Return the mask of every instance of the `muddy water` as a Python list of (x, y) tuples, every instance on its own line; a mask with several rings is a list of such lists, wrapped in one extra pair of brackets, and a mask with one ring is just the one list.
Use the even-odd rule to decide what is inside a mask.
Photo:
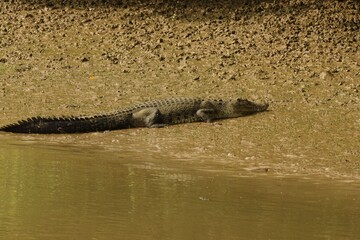
[(275, 176), (269, 173), (253, 172), (230, 167), (222, 168), (203, 157), (189, 161), (181, 161), (172, 157), (144, 151), (134, 148), (134, 144), (123, 142), (117, 151), (110, 151), (104, 148), (66, 143), (56, 143), (51, 137), (35, 138), (3, 135), (0, 147), (0, 239), (7, 239), (311, 239), (354, 239), (359, 236), (360, 214), (360, 196), (358, 183), (316, 178), (295, 178)]

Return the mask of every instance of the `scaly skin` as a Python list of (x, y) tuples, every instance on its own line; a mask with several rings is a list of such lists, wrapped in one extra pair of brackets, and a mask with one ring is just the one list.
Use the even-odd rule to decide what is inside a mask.
[(16, 123), (1, 127), (0, 131), (19, 133), (38, 133), (42, 134), (65, 133), (78, 133), (93, 132), (140, 127), (162, 127), (168, 125), (203, 121), (210, 122), (214, 120), (219, 119), (239, 117), (267, 110), (269, 104), (257, 104), (244, 99), (230, 100), (225, 101), (221, 100), (181, 97), (150, 101), (128, 107), (114, 113), (110, 113), (102, 115), (73, 117), (75, 116), (65, 117), (35, 117), (20, 121)]

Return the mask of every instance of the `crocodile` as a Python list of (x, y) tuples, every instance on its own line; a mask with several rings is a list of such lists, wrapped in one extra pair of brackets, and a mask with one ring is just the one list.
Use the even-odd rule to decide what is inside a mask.
[(267, 110), (269, 104), (261, 104), (249, 101), (241, 98), (232, 100), (208, 99), (184, 97), (175, 97), (167, 99), (149, 101), (137, 104), (127, 107), (115, 112), (90, 116), (34, 117), (1, 127), (0, 131), (18, 133), (56, 134), (71, 133), (80, 133), (106, 131), (112, 130), (141, 127), (147, 127), (154, 128), (183, 123), (198, 122), (204, 121), (209, 122), (218, 119), (233, 118), (248, 115)]

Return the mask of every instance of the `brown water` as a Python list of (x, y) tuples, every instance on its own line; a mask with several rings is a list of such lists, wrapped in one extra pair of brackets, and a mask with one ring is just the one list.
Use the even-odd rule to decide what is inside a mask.
[(237, 169), (224, 171), (209, 162), (190, 166), (189, 161), (160, 157), (129, 148), (117, 151), (113, 151), (86, 146), (79, 146), (68, 144), (50, 144), (45, 141), (36, 141), (10, 137), (5, 135), (0, 145), (0, 239), (356, 239), (360, 233), (360, 195), (358, 183), (316, 178), (309, 179), (301, 178), (277, 177), (270, 175), (248, 173)]

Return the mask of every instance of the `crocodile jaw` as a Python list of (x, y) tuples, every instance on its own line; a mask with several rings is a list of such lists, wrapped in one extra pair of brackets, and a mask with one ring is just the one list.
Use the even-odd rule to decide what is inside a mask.
[(235, 99), (237, 100), (232, 100), (228, 102), (228, 107), (227, 105), (228, 110), (228, 114), (229, 113), (233, 116), (231, 117), (236, 117), (248, 115), (253, 114), (259, 112), (266, 111), (269, 105), (267, 104), (261, 104), (249, 101), (245, 99)]

